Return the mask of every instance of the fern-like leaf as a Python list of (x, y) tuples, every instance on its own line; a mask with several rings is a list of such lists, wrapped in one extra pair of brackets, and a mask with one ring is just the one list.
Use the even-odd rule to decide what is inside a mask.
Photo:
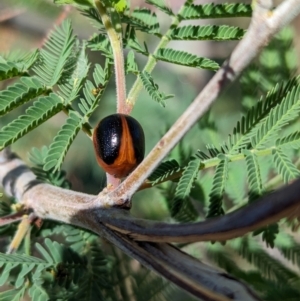
[(58, 133), (53, 142), (50, 146), (47, 157), (46, 156), (45, 161), (44, 170), (47, 171), (53, 169), (54, 172), (60, 169), (66, 154), (69, 148), (82, 126), (82, 118), (75, 111), (70, 111), (66, 122)]
[(75, 99), (76, 99), (82, 86), (84, 80), (86, 79), (89, 68), (89, 64), (86, 55), (86, 45), (84, 42), (83, 44), (78, 51), (75, 56), (76, 57), (75, 62), (73, 68), (72, 74), (69, 76), (67, 78), (59, 87), (60, 91), (59, 90), (58, 94), (61, 95), (64, 100), (64, 104), (68, 105), (69, 104)]
[(91, 50), (96, 51), (101, 51), (102, 54), (108, 59), (113, 59), (113, 54), (109, 39), (108, 38), (105, 34), (99, 34), (88, 41), (88, 46)]
[(209, 195), (209, 209), (207, 215), (207, 217), (212, 217), (219, 216), (224, 214), (224, 211), (222, 207), (222, 201), (226, 183), (227, 179), (228, 169), (228, 161), (227, 157), (222, 154), (219, 154), (218, 156), (221, 162), (217, 165), (214, 177), (211, 191)]
[(12, 62), (8, 62), (6, 63), (0, 63), (0, 80), (3, 80), (13, 78), (13, 77), (27, 75), (27, 72), (22, 69), (18, 68), (17, 64), (16, 64)]
[(36, 148), (32, 148), (31, 152), (29, 154), (29, 158), (31, 162), (35, 165), (32, 169), (32, 170), (35, 174), (37, 176), (37, 180), (39, 180), (43, 182), (49, 183), (53, 185), (67, 189), (71, 188), (70, 187), (70, 184), (66, 178), (66, 173), (63, 171), (49, 171), (47, 172), (43, 169), (45, 164), (44, 160), (46, 157), (48, 153), (48, 148), (45, 146), (43, 146), (40, 151)]
[(22, 77), (19, 82), (13, 85), (8, 87), (7, 89), (0, 92), (0, 100), (1, 98), (0, 107), (0, 116), (5, 114), (17, 107), (38, 96), (47, 91), (46, 90), (45, 86), (38, 81), (35, 77)]
[(41, 301), (50, 300), (49, 296), (45, 289), (42, 286), (43, 283), (33, 283), (31, 287), (30, 287), (28, 291), (30, 298), (31, 296), (31, 301)]
[(300, 132), (298, 131), (295, 132), (285, 137), (281, 138), (276, 141), (276, 146), (281, 148), (282, 149), (290, 149), (292, 148), (298, 150), (300, 147)]
[(15, 77), (16, 76), (28, 76), (28, 70), (33, 64), (36, 60), (38, 56), (39, 51), (35, 51), (31, 53), (23, 53), (11, 51), (6, 57), (0, 55), (0, 80), (3, 80)]
[(210, 4), (198, 5), (193, 4), (185, 6), (180, 16), (182, 19), (187, 20), (196, 19), (219, 18), (243, 17), (251, 17), (252, 11), (251, 5), (247, 4), (238, 3), (220, 4), (208, 3)]
[(258, 127), (261, 122), (267, 117), (271, 110), (281, 102), (283, 98), (287, 96), (290, 91), (296, 86), (298, 85), (298, 78), (293, 78), (285, 84), (277, 85), (266, 94), (268, 95), (264, 98), (261, 98), (260, 101), (247, 112), (246, 116), (243, 116), (240, 121), (238, 121), (233, 131), (232, 135), (229, 135), (228, 140), (226, 144), (228, 149), (228, 154), (235, 154), (241, 151), (241, 149), (251, 147), (251, 139), (255, 136)]
[(212, 40), (216, 41), (233, 40), (239, 40), (245, 35), (245, 30), (237, 27), (229, 26), (225, 25), (221, 26), (213, 25), (201, 26), (197, 26), (187, 25), (189, 26), (184, 26), (174, 29), (170, 35), (170, 39), (175, 40)]
[(20, 116), (16, 119), (4, 127), (0, 131), (0, 150), (12, 143), (54, 115), (62, 109), (62, 103), (60, 98), (56, 94), (52, 93), (46, 97), (41, 97), (33, 103), (33, 105), (26, 110), (26, 114)]
[(9, 277), (11, 272), (16, 268), (20, 268), (20, 271), (18, 275), (17, 282), (17, 288), (21, 287), (24, 282), (27, 275), (32, 272), (33, 274), (38, 273), (40, 269), (45, 269), (51, 266), (51, 263), (47, 262), (44, 260), (35, 257), (15, 254), (6, 254), (0, 253), (0, 268), (2, 268), (0, 279), (0, 286), (4, 285), (7, 281)]
[(138, 40), (136, 36), (136, 34), (134, 28), (127, 26), (126, 35), (126, 40), (124, 44), (125, 44), (129, 47), (137, 52), (142, 54), (148, 56), (148, 50), (146, 45), (144, 42), (144, 46), (141, 45)]
[(261, 177), (260, 166), (258, 162), (256, 154), (252, 153), (251, 151), (245, 150), (244, 153), (246, 157), (246, 161), (248, 178), (250, 191), (249, 194), (249, 202), (251, 202), (255, 200), (263, 194), (263, 186)]
[(171, 9), (172, 8), (169, 8), (166, 4), (164, 0), (146, 0), (146, 3), (150, 3), (149, 4), (153, 5), (165, 13), (170, 16), (173, 16), (174, 15)]
[(276, 168), (278, 172), (282, 177), (284, 181), (284, 183), (288, 183), (292, 180), (300, 176), (300, 173), (296, 166), (294, 165), (288, 156), (284, 153), (282, 149), (278, 148), (279, 149), (274, 149), (272, 153), (273, 157), (273, 161)]
[(260, 149), (264, 148), (269, 142), (273, 141), (280, 130), (286, 125), (293, 120), (298, 117), (300, 110), (300, 85), (294, 87), (286, 96), (279, 105), (274, 108), (266, 119), (264, 123), (261, 124), (257, 131), (256, 136), (252, 140), (252, 144), (253, 148)]
[(125, 65), (125, 70), (126, 74), (131, 73), (133, 73), (137, 75), (139, 71), (138, 68), (138, 66), (135, 60), (134, 52), (131, 50), (130, 50), (126, 58)]
[(159, 50), (157, 54), (154, 57), (159, 60), (175, 64), (202, 69), (212, 70), (214, 71), (219, 69), (219, 65), (215, 62), (209, 59), (200, 57), (197, 56), (184, 51), (175, 50), (170, 48), (164, 48)]
[(193, 186), (198, 176), (201, 163), (201, 159), (193, 158), (186, 167), (177, 185), (175, 193), (175, 198), (174, 198), (171, 210), (171, 216), (175, 218), (176, 220), (180, 221), (184, 221), (186, 222), (195, 220), (198, 216), (197, 212), (192, 204), (188, 198), (191, 192)]
[(151, 34), (160, 34), (159, 22), (158, 21), (156, 14), (152, 12), (149, 9), (145, 8), (138, 9), (134, 9), (134, 10), (130, 16), (123, 16), (123, 20), (122, 21), (128, 24), (129, 24), (137, 30), (138, 30)]
[(70, 20), (65, 20), (61, 26), (56, 28), (54, 32), (51, 34), (44, 47), (40, 52), (40, 64), (34, 67), (34, 70), (43, 83), (49, 86), (55, 85), (61, 78), (73, 57), (74, 48), (76, 40), (75, 36), (73, 36), (73, 32)]
[(82, 127), (83, 125), (94, 111), (98, 105), (99, 99), (101, 96), (108, 81), (109, 76), (108, 75), (110, 69), (108, 64), (106, 64), (105, 72), (100, 65), (96, 65), (94, 74), (94, 78), (97, 85), (101, 85), (102, 87), (101, 91), (97, 91), (96, 96), (91, 92), (96, 90), (93, 84), (89, 81), (86, 82), (85, 87), (83, 91), (85, 98), (81, 98), (78, 105), (80, 109), (84, 116), (80, 116), (80, 114), (74, 111), (69, 111), (69, 116), (65, 124), (55, 137), (53, 142), (50, 146), (47, 156), (45, 159), (44, 171), (53, 170), (51, 171), (55, 172), (60, 169), (67, 152), (76, 136)]
[(111, 300), (106, 296), (106, 292), (112, 291), (112, 283), (110, 283), (111, 276), (109, 275), (113, 272), (110, 269), (111, 263), (109, 263), (105, 256), (97, 244), (93, 243), (89, 246), (89, 250), (87, 254), (88, 260), (88, 269), (84, 276), (80, 278), (79, 289), (76, 293), (76, 300), (81, 301), (98, 299), (96, 300), (102, 301)]
[(154, 81), (150, 74), (148, 72), (144, 71), (139, 74), (140, 77), (145, 89), (149, 94), (153, 100), (154, 100), (160, 104), (164, 107), (165, 107), (165, 100), (166, 100), (173, 97), (175, 95), (168, 94), (170, 95), (166, 95), (158, 90), (158, 86)]
[(295, 239), (290, 236), (288, 236), (286, 240), (285, 238), (283, 243), (281, 239), (283, 235), (281, 232), (278, 236), (279, 236), (277, 241), (276, 239), (276, 246), (279, 250), (282, 255), (291, 262), (299, 267), (300, 267), (300, 246), (295, 240)]
[(291, 281), (295, 280), (299, 278), (297, 274), (293, 272), (285, 266), (281, 262), (267, 254), (263, 249), (253, 242), (249, 243), (245, 239), (242, 244), (238, 250), (238, 252), (241, 256), (254, 265), (260, 270), (263, 275), (269, 279), (276, 279), (278, 283)]
[(180, 170), (180, 167), (177, 161), (173, 159), (172, 160), (166, 161), (161, 163), (153, 172), (149, 177), (148, 180), (152, 182), (152, 185), (155, 185), (157, 183), (162, 181), (166, 178), (167, 178), (174, 173)]
[(39, 52), (39, 50), (35, 50), (32, 52), (24, 52), (17, 50), (13, 50), (1, 57), (0, 55), (0, 63), (7, 62), (12, 62), (16, 65), (19, 70), (23, 70), (24, 72), (31, 68), (38, 58)]

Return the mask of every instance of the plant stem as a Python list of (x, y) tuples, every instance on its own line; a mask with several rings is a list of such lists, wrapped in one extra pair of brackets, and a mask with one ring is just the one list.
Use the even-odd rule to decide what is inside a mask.
[(122, 41), (122, 37), (121, 33), (118, 33), (114, 27), (107, 13), (106, 9), (103, 5), (100, 0), (95, 0), (94, 2), (97, 9), (104, 25), (106, 30), (107, 35), (108, 35), (113, 52), (114, 65), (116, 81), (117, 103), (117, 113), (129, 114), (132, 108), (126, 102), (126, 86), (124, 65), (124, 61)]
[[(147, 62), (143, 70), (143, 72), (145, 71), (149, 73), (153, 70), (157, 62), (156, 58), (154, 57), (158, 52), (160, 49), (165, 48), (168, 43), (170, 42), (170, 38), (169, 37), (173, 30), (178, 27), (179, 24), (181, 20), (179, 16), (183, 10), (184, 6), (184, 4), (180, 9), (177, 15), (173, 17), (173, 20), (169, 28), (165, 34), (164, 34), (159, 43), (154, 51), (153, 55), (149, 55), (148, 61)], [(132, 108), (133, 108), (137, 99), (137, 98), (143, 87), (142, 81), (141, 80), (138, 76), (128, 95), (127, 102), (131, 109)]]
[[(167, 177), (163, 178), (163, 180), (156, 182), (154, 186), (151, 181), (147, 180), (144, 182), (138, 190), (141, 190), (155, 186), (168, 181), (177, 179), (181, 177), (184, 170), (184, 168), (181, 168), (180, 170), (174, 173), (173, 173)], [(201, 161), (201, 164), (199, 170), (203, 170), (212, 167), (217, 166), (220, 162), (221, 161), (218, 157), (214, 157), (206, 160)], [(266, 149), (260, 150), (254, 149), (250, 150), (250, 151), (258, 156), (266, 156), (271, 154), (274, 149), (276, 149), (276, 145)], [(224, 154), (228, 159), (229, 162), (239, 161), (245, 159), (245, 155), (242, 153), (231, 155), (233, 154)]]

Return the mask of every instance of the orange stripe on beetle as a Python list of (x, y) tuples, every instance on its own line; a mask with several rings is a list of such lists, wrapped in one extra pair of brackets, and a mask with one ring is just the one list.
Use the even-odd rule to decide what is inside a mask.
[(126, 176), (136, 168), (140, 164), (144, 157), (145, 143), (144, 133), (142, 128), (138, 121), (129, 115), (121, 114), (114, 114), (106, 117), (99, 122), (93, 133), (93, 142), (98, 164), (108, 173), (118, 178), (122, 178)]

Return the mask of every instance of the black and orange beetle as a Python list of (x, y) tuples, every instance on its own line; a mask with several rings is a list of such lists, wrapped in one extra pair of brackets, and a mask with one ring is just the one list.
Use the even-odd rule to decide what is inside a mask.
[(140, 164), (144, 157), (145, 147), (145, 141), (143, 129), (137, 120), (130, 116), (123, 114), (114, 114), (106, 117), (99, 122), (93, 133), (93, 142), (98, 164), (108, 173), (117, 178), (122, 178), (126, 176), (136, 168)]

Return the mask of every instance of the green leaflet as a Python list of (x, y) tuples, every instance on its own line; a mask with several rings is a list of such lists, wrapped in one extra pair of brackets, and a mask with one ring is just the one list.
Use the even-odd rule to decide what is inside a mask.
[(139, 8), (134, 10), (129, 17), (129, 15), (124, 15), (122, 20), (123, 22), (131, 25), (135, 30), (139, 30), (150, 34), (160, 34), (160, 29), (158, 20), (156, 14), (154, 13), (150, 10), (146, 8)]
[(253, 232), (253, 236), (257, 235), (261, 233), (262, 233), (262, 240), (266, 242), (267, 247), (269, 247), (274, 248), (275, 242), (276, 237), (279, 232), (279, 228), (278, 223), (274, 223), (262, 228), (257, 230)]
[(135, 30), (129, 26), (127, 26), (126, 33), (126, 42), (125, 40), (126, 45), (137, 52), (142, 54), (148, 56), (149, 54), (146, 43), (144, 43), (144, 46), (141, 45), (138, 40), (136, 36)]
[(214, 70), (214, 71), (219, 69), (219, 65), (215, 62), (209, 59), (197, 56), (184, 51), (181, 51), (169, 48), (162, 48), (164, 49), (159, 49), (158, 53), (154, 56), (157, 59), (163, 61), (180, 65), (202, 69)]
[(171, 216), (175, 218), (176, 220), (180, 221), (184, 221), (186, 222), (195, 220), (198, 216), (197, 212), (191, 202), (188, 198), (191, 192), (192, 187), (198, 176), (201, 163), (201, 160), (194, 158), (188, 164), (184, 170), (182, 175), (176, 187), (174, 200), (173, 201), (171, 211)]
[[(286, 234), (284, 235), (282, 232), (278, 234), (278, 238), (275, 243), (275, 245), (279, 250), (282, 255), (291, 262), (299, 267), (300, 267), (300, 246), (295, 240), (292, 236)], [(283, 241), (282, 236), (287, 236), (283, 238), (285, 239)]]
[(36, 65), (33, 69), (42, 82), (49, 86), (55, 85), (62, 77), (64, 72), (66, 72), (70, 66), (74, 61), (74, 55), (77, 56), (74, 52), (74, 47), (76, 43), (76, 38), (73, 36), (73, 32), (70, 20), (67, 20), (62, 23), (63, 24), (55, 29), (47, 41), (44, 47), (40, 52), (40, 61), (39, 65)]
[(20, 76), (27, 75), (27, 72), (23, 71), (23, 69), (22, 68), (18, 68), (17, 64), (16, 64), (12, 62), (9, 62), (5, 63), (0, 63), (0, 80), (3, 80), (15, 77), (16, 76)]
[(160, 10), (167, 14), (167, 15), (172, 16), (174, 15), (172, 11), (166, 4), (164, 0), (146, 0), (146, 3), (151, 4), (158, 8)]
[(241, 256), (258, 268), (261, 273), (268, 279), (276, 279), (278, 283), (286, 283), (290, 281), (294, 281), (299, 278), (298, 275), (286, 267), (286, 266), (276, 259), (272, 257), (265, 251), (259, 247), (257, 243), (253, 241), (250, 243), (244, 239), (242, 244), (237, 250), (240, 256)]
[(246, 162), (230, 162), (229, 167), (228, 174), (228, 178), (226, 186), (226, 193), (231, 201), (235, 204), (239, 204), (244, 200), (246, 192), (245, 190), (246, 184), (245, 163)]
[(42, 286), (43, 283), (33, 283), (33, 284), (28, 290), (29, 296), (31, 297), (31, 301), (45, 301), (50, 300), (49, 296), (46, 291)]
[(273, 162), (278, 172), (282, 177), (285, 184), (288, 184), (291, 180), (295, 179), (300, 176), (300, 173), (296, 166), (292, 163), (291, 159), (284, 153), (282, 149), (278, 148), (279, 149), (274, 149), (272, 153), (273, 155)]
[(151, 97), (154, 100), (160, 104), (164, 107), (165, 107), (165, 100), (166, 100), (173, 97), (174, 95), (171, 94), (167, 95), (162, 92), (161, 93), (158, 89), (158, 86), (154, 81), (152, 77), (148, 72), (144, 71), (145, 72), (140, 72), (139, 75), (145, 89)]
[[(93, 75), (95, 82), (98, 86), (98, 90), (90, 81), (87, 81), (83, 90), (83, 93), (85, 97), (80, 99), (78, 106), (81, 111), (82, 115), (77, 112), (70, 110), (69, 115), (65, 124), (55, 137), (53, 143), (50, 145), (48, 153), (44, 160), (44, 165), (43, 169), (46, 171), (52, 170), (53, 173), (59, 170), (70, 147), (76, 136), (85, 123), (98, 106), (99, 100), (108, 82), (110, 74), (110, 67), (107, 62), (104, 71), (101, 66), (97, 64)], [(96, 95), (93, 94), (93, 91), (96, 92)]]
[(13, 85), (8, 87), (7, 89), (0, 92), (0, 100), (1, 98), (0, 107), (0, 116), (5, 114), (19, 106), (31, 100), (40, 95), (46, 91), (46, 87), (39, 81), (34, 77), (22, 77), (19, 82)]
[(65, 157), (68, 150), (80, 129), (81, 129), (83, 123), (83, 119), (75, 112), (71, 111), (65, 123), (62, 128), (55, 137), (53, 142), (50, 146), (47, 156), (45, 159), (44, 171), (48, 171), (52, 169), (54, 172), (60, 169)]
[(4, 56), (0, 56), (0, 63), (11, 62), (15, 64), (19, 70), (23, 70), (24, 72), (31, 68), (38, 58), (39, 52), (39, 50), (35, 50), (31, 52), (23, 52), (19, 50), (12, 50)]
[(138, 68), (138, 66), (135, 60), (135, 56), (133, 51), (131, 50), (130, 49), (126, 58), (125, 65), (125, 73), (127, 74), (132, 73), (137, 75), (139, 71)]
[(34, 257), (25, 255), (13, 254), (6, 254), (0, 253), (0, 265), (1, 269), (0, 282), (0, 286), (4, 285), (7, 281), (10, 274), (14, 268), (18, 267), (21, 269), (18, 275), (17, 281), (19, 285), (17, 288), (23, 284), (24, 279), (28, 274), (32, 272), (34, 274), (39, 273), (39, 269), (45, 269), (51, 266), (51, 263), (47, 262), (44, 260)]
[(73, 69), (71, 76), (67, 77), (67, 79), (61, 84), (59, 86), (60, 91), (58, 93), (64, 100), (64, 104), (66, 105), (70, 104), (73, 100), (77, 98), (78, 95), (83, 83), (87, 76), (89, 69), (90, 65), (87, 58), (86, 53), (86, 43), (83, 43), (76, 53), (76, 58), (73, 63), (72, 69)]
[[(96, 235), (81, 229), (75, 228), (71, 226), (69, 226), (63, 228), (63, 232), (66, 238), (66, 242), (70, 243), (70, 248), (76, 252), (80, 254), (87, 251), (86, 250), (87, 248), (91, 248), (89, 247), (97, 240), (98, 236)], [(99, 256), (104, 256), (103, 253), (99, 252)]]
[(249, 202), (255, 201), (258, 197), (262, 196), (263, 192), (263, 186), (261, 176), (260, 167), (257, 158), (256, 154), (252, 153), (251, 151), (245, 150), (243, 152), (246, 157), (247, 173), (248, 177), (249, 189)]
[(228, 169), (228, 161), (227, 157), (222, 154), (219, 154), (218, 156), (221, 162), (217, 165), (213, 180), (212, 188), (210, 193), (209, 196), (209, 209), (207, 215), (207, 217), (212, 217), (219, 216), (224, 214), (224, 210), (222, 207), (223, 194), (224, 192), (227, 179)]
[(232, 134), (228, 136), (227, 144), (225, 144), (228, 150), (226, 153), (233, 154), (240, 152), (244, 148), (249, 148), (251, 140), (255, 135), (260, 124), (269, 115), (271, 110), (281, 103), (283, 98), (285, 98), (292, 89), (298, 85), (298, 78), (293, 78), (285, 84), (277, 85), (266, 94), (268, 95), (264, 98), (261, 98), (259, 102), (249, 110), (246, 115), (242, 117), (235, 127)]
[(101, 51), (102, 54), (108, 59), (113, 59), (113, 55), (111, 46), (109, 40), (107, 36), (101, 33), (95, 36), (91, 39), (88, 42), (88, 46), (91, 50), (96, 51)]
[(31, 168), (32, 170), (35, 174), (38, 180), (60, 187), (68, 189), (70, 188), (70, 183), (66, 180), (64, 171), (58, 171), (54, 172), (52, 169), (50, 172), (45, 172), (43, 168), (45, 164), (44, 160), (48, 153), (48, 148), (45, 146), (43, 146), (40, 151), (36, 148), (32, 148), (29, 154), (29, 158), (30, 160), (35, 166)]
[(297, 132), (292, 133), (285, 137), (281, 138), (276, 141), (276, 146), (281, 148), (282, 149), (288, 149), (292, 148), (298, 150), (300, 147), (300, 133), (299, 131), (295, 131)]
[(148, 180), (152, 182), (152, 185), (154, 185), (159, 182), (165, 180), (163, 179), (167, 178), (174, 173), (180, 170), (180, 167), (177, 161), (173, 159), (173, 160), (166, 161), (161, 163), (153, 172), (149, 177)]
[(214, 25), (199, 26), (187, 25), (189, 26), (184, 26), (174, 29), (170, 36), (170, 40), (212, 40), (216, 41), (233, 40), (239, 40), (244, 36), (245, 32), (243, 29), (236, 27), (224, 25), (220, 26)]
[(274, 108), (266, 119), (264, 123), (261, 123), (257, 130), (256, 135), (252, 140), (252, 146), (257, 149), (261, 149), (267, 145), (271, 141), (273, 141), (280, 130), (291, 121), (298, 117), (300, 110), (300, 85), (293, 87), (279, 105)]
[(184, 6), (184, 8), (180, 16), (183, 20), (199, 19), (214, 18), (219, 18), (242, 17), (251, 17), (252, 11), (251, 5), (239, 3), (220, 4), (208, 3), (210, 4), (196, 5), (193, 4)]
[(20, 116), (7, 125), (3, 127), (0, 131), (0, 149), (3, 149), (4, 147), (9, 145), (33, 129), (38, 126), (61, 110), (62, 108), (62, 103), (60, 98), (56, 94), (52, 93), (50, 95), (45, 97), (41, 97), (33, 103), (33, 105), (26, 110), (26, 114)]
[(33, 65), (36, 60), (38, 56), (38, 50), (35, 51), (31, 53), (22, 53), (18, 51), (13, 51), (9, 53), (6, 57), (0, 55), (0, 80), (3, 80), (11, 78), (17, 76), (28, 76), (27, 70)]

